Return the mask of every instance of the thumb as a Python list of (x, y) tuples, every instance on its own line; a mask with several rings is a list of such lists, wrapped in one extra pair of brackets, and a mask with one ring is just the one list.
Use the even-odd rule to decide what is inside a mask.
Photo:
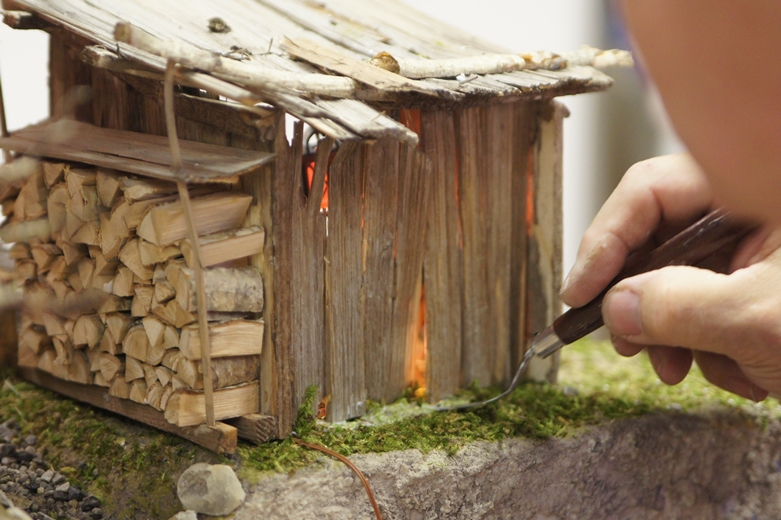
[(727, 354), (738, 345), (750, 323), (746, 316), (751, 290), (731, 276), (693, 267), (676, 266), (661, 269), (623, 280), (608, 292), (604, 299), (602, 309), (604, 321), (612, 334), (635, 344), (677, 346), (723, 354)]

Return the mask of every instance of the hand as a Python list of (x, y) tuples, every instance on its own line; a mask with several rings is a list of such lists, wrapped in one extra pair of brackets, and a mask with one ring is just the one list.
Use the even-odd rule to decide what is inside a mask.
[[(732, 258), (732, 266), (722, 265), (727, 275), (694, 267), (670, 267), (623, 280), (610, 290), (603, 303), (603, 316), (618, 352), (624, 355), (634, 355), (646, 348), (655, 371), (666, 384), (677, 384), (686, 376), (694, 358), (709, 381), (731, 392), (757, 401), (765, 398), (769, 391), (781, 394), (781, 231), (764, 231), (752, 235), (742, 243)], [(585, 234), (574, 266), (562, 290), (562, 299), (571, 306), (582, 306), (596, 296), (619, 271), (630, 253), (664, 240), (708, 211), (714, 204), (712, 193), (703, 173), (688, 154), (656, 158), (636, 165), (629, 170)]]

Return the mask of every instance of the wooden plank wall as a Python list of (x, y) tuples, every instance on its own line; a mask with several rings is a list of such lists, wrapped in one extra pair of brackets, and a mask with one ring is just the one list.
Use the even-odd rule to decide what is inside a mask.
[[(527, 331), (537, 332), (549, 325), (561, 312), (562, 308), (558, 293), (562, 280), (562, 193), (561, 189), (562, 171), (563, 119), (568, 116), (567, 108), (559, 102), (551, 101), (539, 105), (539, 129), (534, 140), (534, 156), (532, 168), (534, 209), (528, 245)], [(527, 377), (533, 380), (555, 382), (559, 361), (559, 353), (544, 360), (536, 357), (530, 362)]]
[[(424, 280), (428, 342), (427, 391), (429, 400), (436, 401), (475, 381), (480, 385), (507, 385), (523, 353), (533, 324), (527, 322), (527, 277), (533, 274), (538, 288), (546, 284), (546, 300), (531, 296), (533, 309), (541, 308), (548, 316), (554, 279), (540, 280), (537, 270), (528, 271), (527, 266), (536, 262), (527, 246), (529, 208), (527, 188), (536, 173), (546, 177), (535, 196), (545, 200), (544, 207), (554, 213), (561, 203), (552, 199), (560, 181), (537, 159), (540, 149), (538, 121), (548, 102), (515, 102), (463, 109), (451, 112), (435, 111), (422, 113), (422, 148), (433, 160), (433, 190), (428, 216), (428, 243), (424, 268)], [(555, 219), (546, 215), (547, 220), (538, 224), (545, 232), (546, 240), (560, 240), (561, 226), (547, 226)], [(556, 263), (555, 252), (552, 248), (546, 259), (549, 267)]]

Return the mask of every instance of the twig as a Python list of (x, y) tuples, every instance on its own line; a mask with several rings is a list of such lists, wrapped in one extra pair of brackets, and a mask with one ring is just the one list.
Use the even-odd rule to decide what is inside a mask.
[[(195, 259), (194, 268), (196, 287), (197, 312), (199, 333), (202, 351), (202, 358), (204, 382), (204, 391), (207, 426), (215, 426), (215, 419), (212, 378), (211, 373), (211, 356), (203, 273), (200, 246), (193, 218), (191, 202), (186, 183), (182, 180), (177, 180), (177, 186), (179, 195), (183, 205), (189, 238), (191, 242)], [(175, 62), (169, 59), (167, 63), (164, 87), (164, 102), (166, 118), (166, 125), (172, 157), (172, 170), (178, 174), (182, 174), (182, 163), (176, 128), (174, 109), (173, 84), (175, 68)]]
[(347, 458), (342, 455), (322, 446), (308, 443), (294, 437), (294, 442), (302, 446), (322, 452), (339, 460), (348, 466), (358, 477), (361, 481), (367, 493), (375, 515), (377, 520), (382, 520), (382, 515), (368, 480), (358, 467)]

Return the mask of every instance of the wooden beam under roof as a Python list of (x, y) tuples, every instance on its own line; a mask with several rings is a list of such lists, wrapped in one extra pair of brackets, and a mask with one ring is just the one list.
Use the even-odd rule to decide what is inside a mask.
[[(169, 143), (166, 137), (127, 131), (102, 128), (85, 123), (68, 120), (63, 120), (30, 126), (16, 132), (10, 137), (0, 138), (0, 147), (30, 155), (41, 156), (111, 168), (165, 180), (178, 180), (177, 174), (172, 172)], [(183, 176), (188, 183), (236, 183), (239, 176), (274, 160), (275, 154), (181, 140), (180, 144), (183, 163)]]

